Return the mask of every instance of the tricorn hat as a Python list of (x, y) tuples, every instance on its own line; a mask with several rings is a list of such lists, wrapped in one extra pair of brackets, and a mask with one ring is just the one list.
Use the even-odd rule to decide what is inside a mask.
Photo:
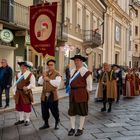
[(56, 63), (57, 62), (53, 59), (49, 59), (47, 62), (47, 66), (49, 63), (50, 62)]
[(84, 63), (87, 59), (87, 58), (81, 55), (75, 55), (74, 57), (70, 58), (72, 60), (79, 59), (83, 61)]
[(32, 62), (26, 61), (22, 61), (17, 63), (21, 66), (22, 65), (29, 67), (29, 68), (33, 67), (33, 66)]
[(120, 66), (116, 64), (113, 64), (112, 67), (115, 67), (120, 68)]

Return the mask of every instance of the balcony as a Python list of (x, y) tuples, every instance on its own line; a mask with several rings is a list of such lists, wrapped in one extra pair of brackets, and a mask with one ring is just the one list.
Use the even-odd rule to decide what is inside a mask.
[(18, 3), (14, 2), (14, 23), (18, 26), (24, 27), (25, 28), (29, 28), (29, 8), (22, 5)]
[(85, 30), (84, 33), (83, 42), (84, 46), (88, 46), (92, 48), (94, 48), (99, 47), (102, 43), (101, 38), (101, 34), (98, 33), (98, 32), (90, 30)]
[(6, 24), (9, 25), (9, 23), (12, 23), (14, 27), (15, 26), (23, 28), (29, 28), (29, 11), (28, 7), (26, 7), (20, 4), (15, 2), (12, 0), (0, 0), (0, 20)]
[(58, 43), (62, 43), (67, 42), (68, 38), (68, 34), (67, 36), (68, 32), (68, 26), (61, 23), (62, 22), (57, 22), (56, 29), (57, 27), (57, 41)]

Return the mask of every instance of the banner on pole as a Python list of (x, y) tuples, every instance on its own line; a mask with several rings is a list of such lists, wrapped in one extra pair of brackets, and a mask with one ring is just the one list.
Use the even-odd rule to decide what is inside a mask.
[(54, 56), (55, 54), (55, 37), (56, 27), (57, 9), (57, 3), (55, 2), (51, 4), (47, 3), (30, 6), (30, 37), (31, 45), (38, 53), (42, 53), (45, 58), (46, 53), (47, 54), (51, 56)]

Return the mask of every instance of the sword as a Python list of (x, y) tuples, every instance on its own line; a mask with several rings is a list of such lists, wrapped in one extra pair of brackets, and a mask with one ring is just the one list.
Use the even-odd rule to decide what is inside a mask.
[(33, 105), (34, 104), (31, 104), (33, 111), (36, 117), (37, 118), (38, 118), (37, 114)]

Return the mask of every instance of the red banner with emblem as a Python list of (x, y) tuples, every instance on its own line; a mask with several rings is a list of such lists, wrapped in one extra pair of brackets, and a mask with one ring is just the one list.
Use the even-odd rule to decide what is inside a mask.
[(31, 45), (38, 53), (42, 53), (45, 58), (46, 53), (47, 54), (51, 56), (54, 56), (55, 54), (55, 37), (56, 27), (57, 9), (57, 3), (55, 2), (51, 4), (47, 3), (30, 6), (30, 37)]

